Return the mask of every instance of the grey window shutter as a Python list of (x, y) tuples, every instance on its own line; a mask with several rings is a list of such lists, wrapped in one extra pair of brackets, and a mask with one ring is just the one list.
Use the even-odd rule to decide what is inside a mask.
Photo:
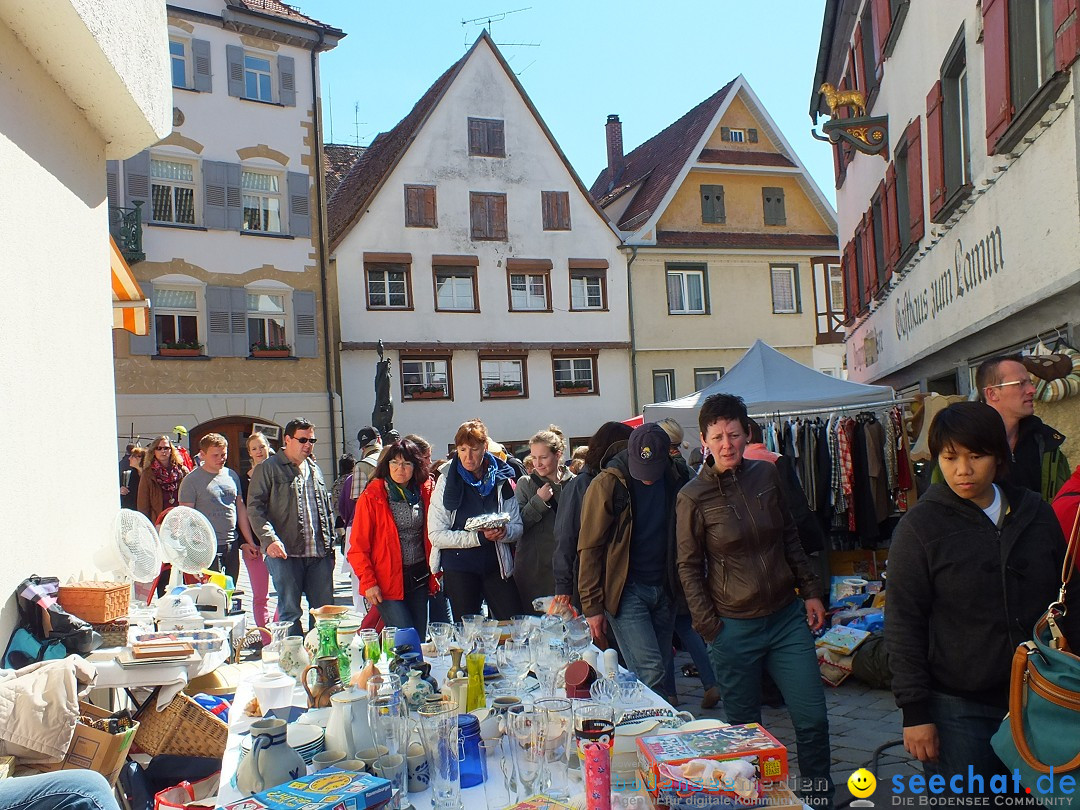
[(229, 288), (231, 316), (232, 350), (233, 356), (246, 357), (250, 354), (250, 344), (248, 340), (247, 319), (247, 290), (242, 287)]
[(119, 185), (119, 161), (109, 159), (106, 163), (107, 191), (108, 208), (113, 208), (118, 206), (120, 202)]
[(730, 127), (721, 127), (721, 141), (730, 141)]
[(194, 66), (194, 90), (202, 92), (211, 92), (212, 88), (211, 59), (211, 48), (209, 40), (193, 39), (191, 43)]
[(802, 313), (801, 299), (800, 278), (800, 269), (798, 265), (796, 265), (793, 270), (793, 281), (794, 295), (795, 313)]
[[(145, 150), (124, 162), (125, 197), (124, 206), (131, 207), (137, 200), (145, 205), (150, 197), (149, 179), (150, 169), (150, 152)], [(144, 219), (149, 217), (149, 210), (143, 212)]]
[(202, 165), (204, 184), (203, 202), (204, 200), (203, 223), (205, 227), (216, 229), (226, 229), (227, 225), (226, 187), (228, 163), (216, 161), (204, 161)]
[[(149, 335), (143, 336), (129, 335), (129, 352), (133, 355), (154, 355), (157, 351), (156, 319), (151, 308)], [(153, 284), (149, 282), (140, 282), (140, 287), (146, 297), (153, 301)]]
[(758, 143), (758, 132), (756, 128), (747, 128), (747, 141), (751, 143)]
[(786, 214), (784, 204), (784, 189), (777, 187), (763, 187), (762, 192), (765, 225), (786, 225)]
[(244, 64), (244, 52), (242, 46), (226, 45), (226, 52), (228, 75), (228, 95), (242, 98), (245, 97)]
[(294, 236), (311, 237), (311, 214), (309, 196), (309, 177), (307, 173), (301, 172), (287, 172), (287, 185), (289, 220), (289, 233)]
[(313, 358), (318, 356), (317, 345), (316, 313), (315, 296), (314, 292), (294, 291), (292, 297), (294, 317), (294, 336), (293, 355), (296, 357)]
[(725, 220), (724, 203), (724, 191), (722, 185), (702, 185), (700, 189), (701, 193), (702, 219), (703, 223), (718, 223), (723, 224)]
[(243, 214), (241, 184), (241, 164), (227, 163), (225, 167), (226, 209), (226, 227), (230, 230), (242, 230)]
[(295, 76), (295, 63), (292, 57), (278, 55), (277, 60), (279, 79), (279, 102), (285, 106), (296, 106)]
[(209, 357), (224, 357), (235, 356), (233, 347), (232, 330), (232, 299), (231, 295), (234, 288), (218, 286), (207, 286), (205, 291), (208, 316), (208, 323), (206, 352)]

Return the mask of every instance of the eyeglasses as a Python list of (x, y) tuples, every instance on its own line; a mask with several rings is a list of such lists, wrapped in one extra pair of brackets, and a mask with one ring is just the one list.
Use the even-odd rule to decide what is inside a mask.
[(314, 444), (317, 442), (317, 438), (301, 437), (292, 437), (298, 442), (303, 445), (309, 443)]
[(171, 451), (171, 446), (160, 446), (155, 448), (155, 452), (166, 451)]
[(389, 466), (396, 467), (414, 467), (414, 463), (412, 462), (401, 459), (394, 459), (389, 462)]
[(1002, 388), (1012, 386), (1029, 386), (1033, 388), (1036, 387), (1029, 379), (1025, 379), (1021, 380), (1015, 380), (986, 386), (986, 388)]

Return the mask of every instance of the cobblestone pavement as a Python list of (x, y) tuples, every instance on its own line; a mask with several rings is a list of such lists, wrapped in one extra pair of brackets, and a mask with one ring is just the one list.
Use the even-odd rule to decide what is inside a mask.
[[(836, 803), (839, 807), (852, 799), (846, 784), (851, 773), (859, 767), (872, 767), (876, 749), (901, 740), (901, 714), (895, 706), (891, 692), (874, 689), (850, 678), (837, 688), (826, 687), (832, 751), (832, 773), (836, 786)], [(686, 653), (678, 652), (676, 656), (676, 678), (680, 704), (678, 708), (689, 711), (697, 717), (724, 719), (722, 702), (712, 709), (700, 708), (704, 691), (699, 679), (683, 677), (681, 667), (691, 661)], [(906, 753), (900, 744), (881, 751), (874, 771), (880, 784), (896, 774), (908, 776), (919, 771), (919, 766)], [(788, 747), (792, 774), (798, 771), (793, 728), (786, 709), (763, 707), (762, 725)], [(349, 577), (339, 572), (335, 577), (335, 600), (337, 604), (351, 605)], [(250, 593), (246, 570), (242, 567), (239, 587)], [(271, 590), (269, 604), (271, 613), (276, 607), (275, 596)], [(250, 599), (245, 595), (244, 605), (250, 616)]]

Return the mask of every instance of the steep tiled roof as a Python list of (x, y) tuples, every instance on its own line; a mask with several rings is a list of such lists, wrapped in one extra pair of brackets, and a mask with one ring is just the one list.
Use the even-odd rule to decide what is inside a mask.
[(392, 129), (377, 136), (368, 147), (361, 159), (357, 161), (341, 180), (332, 196), (328, 200), (328, 221), (331, 249), (335, 248), (352, 224), (365, 209), (385, 179), (404, 153), (467, 57), (467, 53), (443, 73), (417, 102), (409, 113)]
[(640, 184), (634, 197), (617, 224), (624, 230), (624, 223), (641, 224), (651, 215), (670, 189), (734, 84), (734, 79), (715, 94), (699, 104), (675, 122), (625, 156), (625, 168), (619, 177), (611, 179), (609, 169), (602, 170), (589, 191), (596, 200), (602, 200), (614, 190), (613, 185), (623, 188)]
[(741, 165), (796, 167), (795, 163), (783, 154), (758, 151), (746, 151), (730, 149), (716, 149), (704, 148), (698, 156), (698, 161), (704, 163), (719, 163)]
[(279, 0), (235, 0), (236, 4), (253, 12), (270, 15), (291, 21), (333, 30), (337, 30), (330, 26), (302, 13), (297, 9)]
[(834, 235), (826, 234), (772, 233), (737, 232), (696, 232), (658, 231), (657, 236), (657, 245), (665, 247), (753, 249), (818, 249), (834, 251), (838, 249), (838, 238)]
[(364, 147), (342, 144), (328, 144), (323, 145), (323, 156), (325, 179), (325, 193), (327, 200), (331, 197), (345, 175), (357, 161), (361, 159), (368, 147)]

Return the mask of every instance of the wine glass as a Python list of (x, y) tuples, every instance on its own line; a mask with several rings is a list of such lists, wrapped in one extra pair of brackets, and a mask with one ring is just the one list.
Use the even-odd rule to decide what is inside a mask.
[(567, 661), (566, 648), (562, 643), (554, 644), (541, 642), (537, 647), (535, 671), (547, 695), (554, 696), (556, 686), (559, 676), (565, 668)]
[(511, 622), (511, 636), (512, 640), (518, 643), (525, 641), (533, 625), (532, 616), (527, 614), (519, 614), (512, 617)]
[(584, 617), (579, 616), (565, 621), (566, 641), (573, 659), (580, 658), (584, 650), (588, 648), (592, 640), (591, 630), (587, 621)]
[(485, 619), (482, 624), (479, 633), (480, 642), (485, 653), (489, 656), (494, 656), (497, 649), (501, 635), (501, 629), (499, 621), (495, 619)]
[(516, 683), (520, 683), (527, 674), (527, 665), (529, 652), (527, 643), (507, 640), (497, 653), (497, 662), (499, 669)]
[(437, 657), (441, 657), (446, 655), (449, 648), (453, 641), (453, 637), (454, 629), (452, 624), (440, 622), (433, 622), (428, 624), (428, 632), (432, 642), (435, 645)]

